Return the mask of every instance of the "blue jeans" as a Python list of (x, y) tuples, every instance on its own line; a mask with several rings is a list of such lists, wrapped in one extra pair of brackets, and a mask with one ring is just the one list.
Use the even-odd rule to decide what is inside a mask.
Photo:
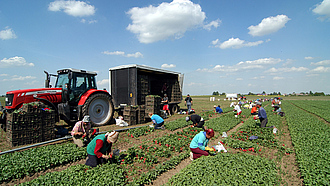
[(92, 155), (88, 154), (88, 159), (86, 161), (85, 165), (92, 166), (90, 167), (95, 167), (100, 164), (106, 163), (107, 161), (107, 160), (101, 157), (102, 158), (98, 158), (96, 155)]
[(155, 125), (154, 129), (161, 129), (161, 126), (165, 123), (163, 122), (160, 123)]
[(189, 113), (191, 109), (191, 103), (187, 103), (187, 108)]

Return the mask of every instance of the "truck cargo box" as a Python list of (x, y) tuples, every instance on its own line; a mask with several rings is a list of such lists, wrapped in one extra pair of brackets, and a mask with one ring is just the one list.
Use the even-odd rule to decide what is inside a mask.
[[(174, 104), (176, 105), (180, 103), (182, 99), (182, 90), (183, 74), (176, 72), (160, 69), (155, 68), (142, 65), (125, 65), (114, 67), (109, 69), (109, 91), (113, 98), (113, 102), (115, 107), (119, 107), (121, 105), (145, 105), (145, 101), (147, 95), (158, 95), (163, 97), (164, 93), (167, 93), (169, 100), (169, 105)], [(162, 87), (163, 87), (166, 82), (168, 88), (166, 92), (162, 91)]]

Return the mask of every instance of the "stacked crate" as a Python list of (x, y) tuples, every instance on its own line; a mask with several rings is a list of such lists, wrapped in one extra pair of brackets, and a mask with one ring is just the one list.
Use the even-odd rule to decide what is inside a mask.
[(125, 121), (130, 125), (136, 125), (137, 123), (137, 108), (139, 107), (135, 106), (126, 106), (125, 105), (123, 114), (124, 120)]
[(137, 119), (137, 123), (140, 124), (146, 123), (145, 122), (145, 114), (146, 116), (145, 107), (146, 109), (145, 105), (139, 105), (137, 112), (137, 117), (138, 115)]
[(45, 112), (45, 105), (40, 103), (41, 104), (24, 104), (22, 108), (11, 113), (7, 115), (6, 130), (7, 141), (10, 146), (17, 146), (31, 144), (53, 139), (55, 138), (54, 130), (55, 126), (55, 112), (48, 109)]
[(145, 111), (146, 116), (149, 117), (148, 114), (151, 113), (156, 114), (160, 114), (161, 106), (161, 97), (157, 95), (148, 95), (147, 97), (146, 95)]
[(141, 105), (145, 103), (145, 96), (149, 94), (149, 83), (148, 76), (146, 75), (138, 75), (137, 84), (137, 90), (138, 88), (137, 95), (137, 99), (138, 105)]
[(55, 111), (51, 110), (47, 111), (45, 111), (42, 113), (43, 117), (42, 125), (43, 141), (47, 141), (51, 140), (55, 138), (55, 118), (56, 116)]
[(180, 102), (181, 100), (181, 96), (182, 96), (181, 94), (179, 82), (176, 81), (175, 84), (172, 85), (171, 90), (171, 99), (169, 99), (173, 102)]

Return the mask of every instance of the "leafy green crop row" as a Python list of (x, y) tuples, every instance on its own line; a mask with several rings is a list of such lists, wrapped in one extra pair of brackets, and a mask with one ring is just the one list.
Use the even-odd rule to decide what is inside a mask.
[[(239, 118), (235, 118), (233, 114), (227, 113), (229, 114), (224, 114), (219, 117), (210, 119), (208, 122), (207, 120), (205, 124), (208, 128), (212, 128), (215, 131), (220, 132), (218, 133), (226, 132), (234, 127), (238, 124), (242, 122), (243, 121)], [(248, 109), (245, 109), (241, 112), (243, 112), (242, 116), (244, 113), (248, 113), (249, 111)]]
[(145, 135), (149, 134), (153, 132), (154, 132), (155, 129), (148, 126), (143, 126), (145, 127), (133, 128), (135, 129), (130, 129), (125, 133), (129, 136), (127, 137), (135, 138)]
[(86, 148), (76, 148), (76, 145), (72, 143), (67, 143), (63, 144), (49, 145), (45, 146), (31, 149), (20, 152), (16, 152), (8, 154), (0, 155), (0, 166), (2, 170), (0, 173), (0, 183), (12, 180), (13, 179), (20, 178), (26, 175), (31, 175), (35, 173), (52, 167), (86, 158), (87, 155)]
[(26, 182), (20, 185), (29, 186), (36, 185), (79, 185), (83, 186), (102, 185), (126, 185), (127, 181), (124, 170), (119, 167), (119, 166), (115, 164), (108, 163), (94, 168), (90, 168), (89, 166), (84, 165), (80, 165), (72, 166), (65, 170), (58, 172), (54, 172), (48, 173), (33, 180), (29, 182)]
[(196, 160), (170, 179), (166, 185), (235, 185), (279, 185), (279, 178), (277, 174), (276, 166), (274, 162), (266, 158), (262, 158), (258, 156), (254, 156), (241, 153), (236, 154), (226, 153), (219, 153), (215, 156), (207, 157), (203, 156)]
[(287, 102), (283, 102), (283, 107), (286, 113), (286, 118), (289, 128), (292, 140), (296, 153), (297, 160), (305, 185), (330, 185), (330, 128), (329, 124), (319, 120), (314, 116)]
[(311, 100), (296, 100), (294, 101), (290, 101), (290, 103), (292, 103), (297, 106), (303, 109), (315, 114), (320, 117), (325, 119), (326, 121), (330, 122), (330, 101)]
[[(121, 159), (117, 156), (113, 157), (112, 163), (118, 164), (118, 167), (108, 164), (99, 166), (95, 168), (91, 168), (83, 165), (75, 166), (61, 172), (57, 172), (49, 173), (25, 184), (26, 185), (36, 185), (40, 184), (47, 185), (59, 185), (63, 184), (74, 185), (89, 185), (93, 184), (102, 185), (141, 185), (150, 183), (152, 180), (156, 179), (158, 175), (174, 167), (184, 159), (189, 156), (188, 140), (184, 140), (187, 138), (191, 138), (200, 131), (196, 130), (192, 130), (189, 128), (178, 132), (169, 136), (168, 135), (152, 140), (153, 144), (141, 144), (139, 147), (138, 144), (121, 153)], [(144, 164), (149, 171), (142, 173), (136, 170), (141, 168), (139, 165)], [(114, 177), (107, 174), (109, 168), (116, 170), (114, 171), (110, 171), (110, 174), (118, 175), (118, 178), (111, 181)], [(171, 158), (164, 162), (158, 162), (159, 157)], [(96, 180), (106, 180), (98, 183), (86, 177), (91, 177)], [(71, 179), (67, 183), (60, 179)], [(179, 155), (173, 156), (175, 152), (179, 152)], [(128, 176), (131, 176), (131, 181), (128, 181)], [(80, 179), (82, 175), (85, 179)], [(110, 179), (105, 179), (105, 177), (110, 177)], [(96, 173), (100, 172), (100, 174)]]

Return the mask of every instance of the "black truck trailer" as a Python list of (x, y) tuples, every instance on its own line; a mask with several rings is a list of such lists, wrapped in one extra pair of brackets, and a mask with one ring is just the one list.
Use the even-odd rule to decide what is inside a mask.
[[(129, 105), (145, 105), (146, 101), (146, 96), (151, 95), (157, 95), (161, 97), (166, 93), (169, 99), (169, 108), (172, 114), (180, 110), (178, 105), (182, 100), (182, 89), (183, 79), (184, 75), (177, 72), (154, 68), (149, 66), (133, 64), (134, 65), (125, 65), (114, 67), (109, 69), (109, 91), (113, 97), (113, 101), (115, 108), (118, 108)], [(166, 92), (162, 87), (167, 87)]]

